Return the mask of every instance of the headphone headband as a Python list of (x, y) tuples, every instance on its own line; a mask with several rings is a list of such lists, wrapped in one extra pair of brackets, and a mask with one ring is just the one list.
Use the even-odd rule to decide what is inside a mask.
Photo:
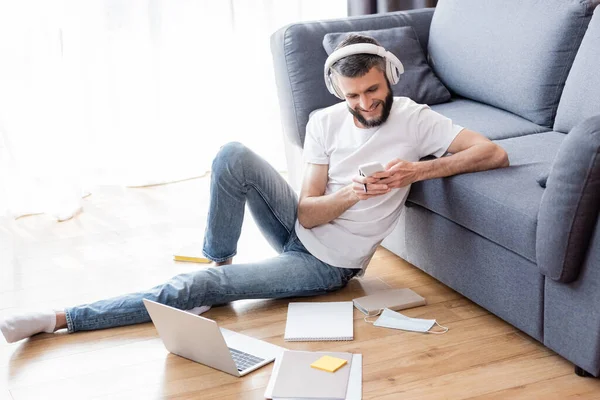
[(401, 62), (395, 55), (384, 48), (370, 43), (359, 43), (346, 46), (339, 49), (330, 54), (325, 62), (324, 71), (324, 79), (329, 92), (335, 95), (340, 99), (344, 99), (344, 95), (335, 84), (331, 77), (331, 68), (333, 64), (342, 59), (349, 56), (359, 54), (371, 54), (379, 56), (386, 60), (386, 75), (392, 86), (397, 83), (400, 75), (404, 72), (404, 68)]

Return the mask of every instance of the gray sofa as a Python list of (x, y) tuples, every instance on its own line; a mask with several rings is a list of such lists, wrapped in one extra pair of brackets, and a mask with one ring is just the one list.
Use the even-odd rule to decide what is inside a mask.
[(328, 93), (323, 81), (323, 65), (327, 55), (321, 44), (326, 33), (372, 30), (411, 25), (435, 73), (452, 94), (452, 101), (430, 106), (457, 123), (481, 133), (500, 144), (508, 153), (512, 165), (508, 168), (414, 183), (402, 218), (395, 231), (384, 241), (384, 245), (408, 261), (539, 341), (572, 362), (578, 375), (600, 375), (600, 114), (600, 7), (594, 11), (599, 0), (494, 1), (460, 0), (441, 0), (436, 8), (288, 25), (272, 35), (271, 44), (292, 183), (297, 183), (301, 148), (310, 112), (340, 101)]

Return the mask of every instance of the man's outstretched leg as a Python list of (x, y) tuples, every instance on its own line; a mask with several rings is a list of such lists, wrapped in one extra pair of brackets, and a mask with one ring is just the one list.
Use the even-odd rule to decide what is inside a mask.
[(179, 275), (169, 281), (150, 290), (100, 301), (92, 304), (65, 309), (69, 332), (100, 329), (146, 322), (150, 319), (141, 299), (148, 299), (180, 309), (187, 310), (197, 307), (223, 304), (242, 299), (280, 298), (296, 296), (307, 296), (321, 294), (343, 288), (357, 270), (333, 267), (317, 259), (308, 252), (293, 234), (292, 239), (285, 245), (282, 254), (270, 259), (254, 263), (226, 265)]

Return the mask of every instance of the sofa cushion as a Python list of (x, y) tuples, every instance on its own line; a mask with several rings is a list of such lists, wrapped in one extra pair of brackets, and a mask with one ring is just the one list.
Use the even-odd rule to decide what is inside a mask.
[(340, 42), (344, 40), (350, 33), (354, 33), (369, 36), (378, 41), (380, 45), (398, 57), (402, 63), (405, 71), (397, 84), (392, 86), (394, 95), (408, 97), (418, 103), (431, 105), (449, 101), (451, 96), (448, 90), (435, 75), (428, 64), (422, 47), (413, 28), (408, 26), (385, 29), (363, 31), (357, 32), (345, 32), (329, 33), (324, 36), (323, 45), (328, 55), (332, 53)]
[(548, 129), (535, 124), (523, 118), (509, 112), (478, 102), (462, 98), (453, 98), (451, 102), (435, 105), (430, 107), (435, 111), (451, 119), (457, 124), (480, 133), (493, 140), (501, 139), (520, 136), (548, 131)]
[(446, 178), (424, 181), (413, 184), (409, 195), (408, 201), (422, 206), (536, 263), (536, 231), (538, 211), (544, 189), (535, 181), (540, 173), (549, 169), (559, 147), (566, 135), (554, 131), (495, 141), (507, 151), (511, 165), (507, 168), (459, 175)]
[(600, 8), (597, 8), (590, 22), (567, 79), (559, 105), (554, 126), (554, 131), (568, 132), (576, 125), (586, 119), (595, 115), (600, 115), (600, 62)]
[(435, 72), (445, 85), (456, 94), (502, 108), (528, 119), (536, 124), (551, 127), (565, 81), (597, 0), (550, 0), (540, 1), (500, 0), (491, 1), (469, 0), (446, 0), (438, 2), (431, 25), (428, 50), (431, 64)]

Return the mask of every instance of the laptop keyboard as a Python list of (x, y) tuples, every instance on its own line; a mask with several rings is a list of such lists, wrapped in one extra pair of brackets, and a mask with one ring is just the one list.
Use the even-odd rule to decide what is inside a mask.
[(234, 361), (237, 367), (238, 371), (243, 371), (251, 367), (256, 365), (265, 360), (263, 359), (244, 352), (231, 348), (229, 349), (232, 355)]

